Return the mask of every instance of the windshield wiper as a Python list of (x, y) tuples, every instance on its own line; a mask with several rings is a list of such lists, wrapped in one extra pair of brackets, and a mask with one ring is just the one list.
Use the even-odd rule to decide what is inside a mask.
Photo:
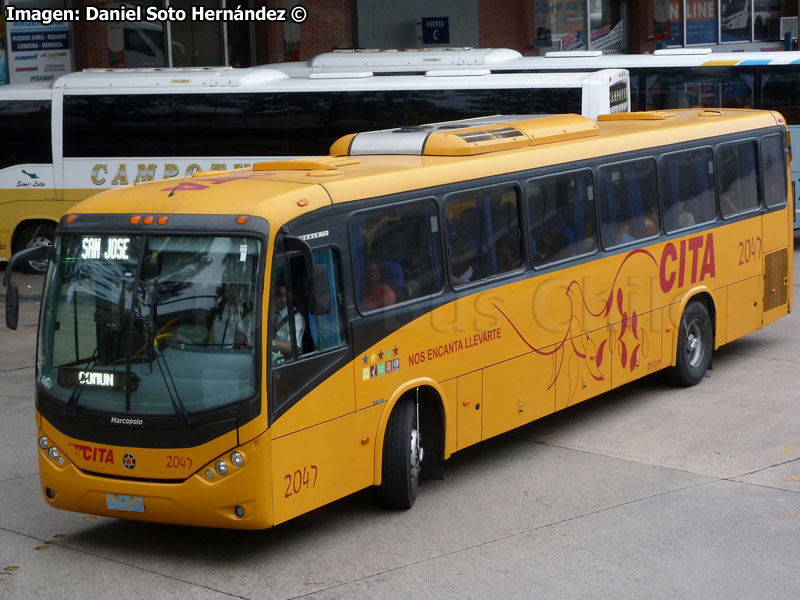
[[(155, 319), (158, 283), (157, 278), (153, 278), (150, 307), (148, 313), (148, 317), (144, 324), (146, 333), (146, 351), (150, 356), (155, 358), (155, 362), (160, 372), (174, 409), (185, 426), (189, 424), (189, 418), (185, 406), (180, 398), (180, 396), (165, 355), (161, 349), (157, 334)], [(150, 363), (151, 373), (153, 359), (151, 357)], [(158, 354), (154, 353), (157, 349)]]

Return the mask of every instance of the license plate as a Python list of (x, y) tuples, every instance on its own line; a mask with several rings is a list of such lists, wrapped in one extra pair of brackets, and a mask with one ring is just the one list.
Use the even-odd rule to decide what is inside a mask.
[(145, 512), (143, 497), (127, 495), (123, 495), (108, 493), (107, 496), (107, 506), (109, 509), (126, 511), (141, 512)]

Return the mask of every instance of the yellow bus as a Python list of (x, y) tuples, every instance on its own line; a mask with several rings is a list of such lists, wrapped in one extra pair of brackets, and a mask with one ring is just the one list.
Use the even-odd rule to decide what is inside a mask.
[[(129, 519), (228, 528), (268, 528), (361, 489), (377, 485), (387, 506), (410, 508), (422, 478), (442, 476), (444, 462), (457, 451), (659, 370), (681, 387), (702, 381), (715, 348), (769, 324), (792, 309), (792, 225), (787, 164), (790, 153), (784, 118), (766, 110), (685, 110), (607, 115), (594, 120), (575, 115), (483, 119), (348, 135), (332, 145), (331, 156), (258, 163), (248, 168), (130, 186), (88, 198), (61, 219), (50, 255), (40, 320), (35, 389), (42, 493), (52, 507)], [(14, 283), (9, 283), (7, 323), (16, 326)]]

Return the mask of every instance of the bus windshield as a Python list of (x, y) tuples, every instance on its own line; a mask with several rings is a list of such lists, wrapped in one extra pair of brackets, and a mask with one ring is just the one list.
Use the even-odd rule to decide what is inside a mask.
[(39, 345), (39, 380), (43, 388), (70, 410), (80, 409), (120, 415), (176, 417), (186, 424), (191, 416), (252, 397), (256, 390), (255, 357), (258, 261), (261, 242), (247, 238), (83, 234), (58, 237), (46, 287)]

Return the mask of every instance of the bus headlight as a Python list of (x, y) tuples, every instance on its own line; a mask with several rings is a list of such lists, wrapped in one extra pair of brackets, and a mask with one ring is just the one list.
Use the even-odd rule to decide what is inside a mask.
[(228, 467), (227, 463), (223, 460), (218, 460), (215, 465), (216, 472), (221, 476), (224, 476), (228, 471)]
[(38, 442), (39, 445), (42, 449), (47, 450), (49, 446), (49, 441), (47, 437), (43, 435), (39, 437)]
[(54, 446), (50, 446), (48, 452), (48, 454), (52, 460), (57, 460), (59, 456), (59, 452), (57, 448)]
[(236, 467), (240, 467), (243, 465), (244, 459), (243, 455), (240, 452), (236, 451), (231, 454), (230, 459), (232, 464)]

